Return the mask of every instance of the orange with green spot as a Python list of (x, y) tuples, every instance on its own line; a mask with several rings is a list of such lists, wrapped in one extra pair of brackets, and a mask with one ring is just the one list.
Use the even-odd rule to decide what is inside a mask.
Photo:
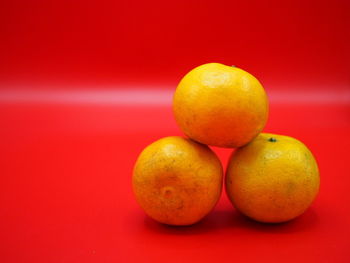
[(274, 223), (288, 221), (300, 215), (309, 207), (319, 191), (320, 180), (318, 166), (310, 150), (301, 142), (291, 137), (266, 133), (262, 133), (251, 142), (244, 147), (240, 148), (231, 156), (226, 173), (226, 192), (233, 205), (241, 212), (245, 215), (257, 221)]

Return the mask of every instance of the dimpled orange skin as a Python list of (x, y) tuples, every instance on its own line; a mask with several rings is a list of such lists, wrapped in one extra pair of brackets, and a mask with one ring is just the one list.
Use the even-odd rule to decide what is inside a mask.
[(239, 149), (231, 156), (226, 173), (226, 192), (233, 205), (241, 212), (245, 215), (253, 219), (261, 222), (276, 223), (290, 220), (302, 214), (310, 205), (316, 196), (319, 190), (320, 180), (318, 166), (310, 150), (301, 142), (291, 137), (272, 134), (263, 133), (258, 136), (249, 144)]
[(258, 80), (253, 76), (247, 72), (239, 68), (216, 63), (208, 63), (200, 66), (194, 69), (184, 76), (180, 82), (175, 92), (173, 100), (173, 110), (176, 121), (184, 133), (192, 139), (204, 144), (228, 148), (239, 147), (246, 144), (261, 132), (265, 125), (268, 117), (268, 100), (264, 89)]
[(148, 215), (157, 221), (165, 224), (174, 225), (190, 225), (196, 223), (209, 213), (214, 207), (219, 199), (222, 190), (223, 170), (219, 160), (212, 150), (205, 145), (200, 144), (191, 140), (180, 137), (167, 137), (159, 140), (146, 147), (140, 155), (135, 165), (133, 175), (133, 188), (136, 199), (139, 204)]

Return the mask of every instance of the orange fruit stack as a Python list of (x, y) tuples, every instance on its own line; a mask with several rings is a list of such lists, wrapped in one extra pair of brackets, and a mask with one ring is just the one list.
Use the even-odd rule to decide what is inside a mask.
[(226, 171), (225, 186), (227, 195), (235, 208), (248, 217), (261, 222), (274, 223), (288, 221), (302, 214), (310, 205), (318, 193), (320, 181), (317, 163), (309, 149), (301, 142), (291, 137), (265, 133), (261, 133), (268, 119), (268, 98), (262, 85), (254, 76), (239, 68), (216, 63), (209, 63), (197, 67), (184, 76), (176, 89), (173, 100), (173, 110), (176, 122), (187, 138), (177, 137), (167, 137), (154, 142), (143, 150), (136, 162), (133, 173), (133, 190), (137, 201), (148, 215), (159, 222), (171, 225), (188, 225), (196, 223), (204, 217), (214, 208), (220, 197), (223, 183), (223, 168), (217, 156), (207, 145), (229, 148), (238, 148), (231, 156)]

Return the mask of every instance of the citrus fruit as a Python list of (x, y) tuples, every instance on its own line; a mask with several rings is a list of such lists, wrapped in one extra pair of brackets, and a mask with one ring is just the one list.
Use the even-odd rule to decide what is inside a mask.
[(243, 70), (236, 67), (223, 65), (218, 63), (209, 63), (197, 67), (185, 75), (178, 85), (173, 98), (173, 110), (176, 121), (183, 132), (192, 139), (204, 144), (228, 148), (239, 147), (246, 144), (259, 134), (264, 127), (266, 123), (268, 115), (268, 100), (264, 89), (260, 83), (254, 76)]
[(159, 222), (171, 225), (190, 225), (195, 223), (201, 219), (213, 209), (221, 195), (223, 171), (220, 161), (211, 149), (206, 146), (185, 138), (179, 137), (165, 137), (153, 143), (144, 149), (138, 158), (133, 170), (133, 189), (138, 203), (149, 216)]
[(318, 193), (320, 181), (318, 167), (316, 162), (310, 150), (301, 142), (291, 137), (265, 133), (262, 133), (251, 142), (245, 146), (239, 149), (231, 156), (226, 173), (226, 193), (233, 204), (240, 212), (249, 217), (258, 221), (274, 223), (288, 221), (302, 214), (310, 205)]

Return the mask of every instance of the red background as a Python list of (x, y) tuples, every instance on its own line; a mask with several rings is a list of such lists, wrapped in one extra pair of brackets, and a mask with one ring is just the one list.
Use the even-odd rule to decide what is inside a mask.
[[(208, 261), (235, 262), (346, 262), (350, 261), (348, 236), (350, 232), (348, 156), (350, 124), (350, 1), (327, 1), (42, 1), (5, 1), (0, 4), (0, 165), (1, 169), (0, 198), (0, 249), (2, 262), (202, 262)], [(266, 225), (247, 220), (234, 210), (224, 194), (215, 210), (199, 224), (190, 227), (178, 228), (163, 226), (147, 218), (135, 202), (131, 189), (132, 168), (137, 156), (146, 145), (161, 137), (180, 134), (171, 114), (171, 96), (180, 78), (192, 68), (205, 62), (218, 62), (243, 68), (258, 77), (264, 85), (270, 97), (271, 112), (266, 131), (293, 136), (305, 142), (314, 153), (321, 170), (321, 192), (311, 208), (299, 218), (286, 224)], [(231, 150), (216, 149), (225, 166)]]

